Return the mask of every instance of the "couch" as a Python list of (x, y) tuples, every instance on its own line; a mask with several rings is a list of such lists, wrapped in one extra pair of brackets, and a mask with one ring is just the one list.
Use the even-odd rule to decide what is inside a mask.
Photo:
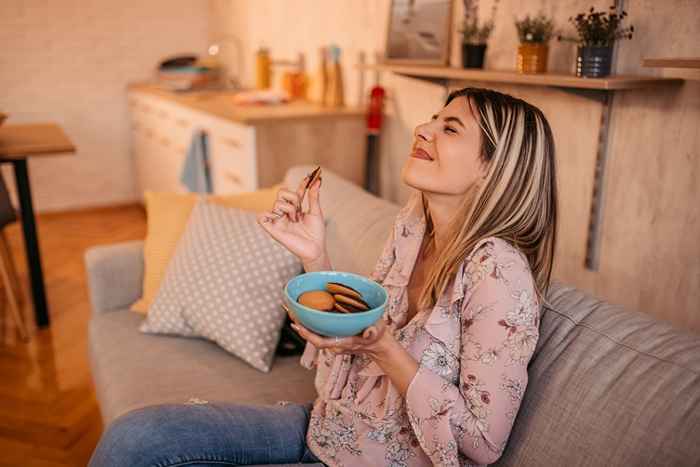
[[(506, 448), (496, 466), (627, 466), (700, 465), (700, 337), (637, 311), (630, 311), (605, 302), (567, 284), (555, 281), (548, 295), (549, 304), (543, 308), (539, 341), (529, 367), (529, 383)], [(313, 373), (299, 366), (299, 356), (277, 357), (270, 373), (259, 372), (207, 340), (142, 334), (136, 329), (143, 316), (128, 310), (129, 305), (140, 297), (143, 275), (143, 242), (134, 241), (90, 248), (85, 255), (92, 311), (89, 327), (89, 357), (96, 393), (105, 426), (121, 415), (136, 408), (161, 403), (183, 403), (192, 399), (274, 404), (279, 401), (307, 402), (314, 399)], [(325, 169), (321, 201), (327, 224), (328, 251), (335, 269), (370, 274), (400, 206), (378, 198)], [(312, 166), (295, 166), (285, 176), (286, 186), (296, 186)]]

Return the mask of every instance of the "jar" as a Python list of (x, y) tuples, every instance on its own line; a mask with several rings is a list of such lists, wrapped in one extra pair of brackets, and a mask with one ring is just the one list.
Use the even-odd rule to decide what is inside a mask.
[(517, 62), (517, 71), (520, 73), (544, 73), (547, 69), (548, 45), (543, 43), (523, 43), (518, 47)]

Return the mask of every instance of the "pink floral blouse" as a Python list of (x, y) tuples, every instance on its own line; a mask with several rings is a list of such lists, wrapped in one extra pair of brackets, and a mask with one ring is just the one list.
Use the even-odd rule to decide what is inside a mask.
[(481, 240), (461, 265), (455, 278), (432, 310), (421, 310), (407, 323), (408, 300), (407, 287), (426, 229), (420, 194), (416, 192), (398, 214), (394, 226), (371, 277), (388, 289), (389, 301), (384, 316), (390, 331), (419, 364), (419, 370), (410, 384), (405, 398), (399, 394), (381, 368), (365, 355), (335, 355), (308, 343), (300, 363), (308, 369), (316, 367), (315, 385), (318, 392), (311, 415), (306, 438), (311, 451), (328, 466), (466, 466), (491, 464), (499, 458), (506, 445), (528, 381), (527, 366), (538, 340), (540, 307), (532, 274), (525, 256), (504, 240), (492, 237)]

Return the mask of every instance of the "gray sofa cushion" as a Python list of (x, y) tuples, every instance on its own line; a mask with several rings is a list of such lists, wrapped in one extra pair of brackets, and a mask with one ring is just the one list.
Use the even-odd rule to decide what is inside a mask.
[(93, 314), (89, 327), (89, 351), (97, 395), (105, 424), (129, 410), (160, 403), (183, 403), (192, 398), (253, 403), (275, 403), (281, 400), (304, 402), (313, 401), (316, 395), (313, 383), (313, 372), (300, 368), (298, 356), (276, 357), (270, 373), (262, 373), (210, 342), (202, 339), (143, 334), (138, 331), (138, 325), (143, 319), (143, 315), (127, 310)]
[(555, 282), (548, 296), (551, 306), (546, 308), (542, 316), (540, 338), (529, 369), (529, 384), (504, 455), (495, 465), (504, 466), (562, 466), (698, 465), (700, 458), (700, 336), (683, 332), (642, 313), (627, 311), (596, 299), (572, 287)]
[(264, 231), (258, 224), (255, 213), (199, 200), (193, 208), (186, 226), (145, 320), (139, 327), (141, 332), (206, 338), (261, 371), (269, 372), (286, 315), (282, 307), (285, 284), (303, 270), (298, 258)]

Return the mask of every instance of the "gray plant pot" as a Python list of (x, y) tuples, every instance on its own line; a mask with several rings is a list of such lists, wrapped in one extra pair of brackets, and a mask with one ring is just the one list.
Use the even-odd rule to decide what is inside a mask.
[(578, 47), (577, 51), (576, 68), (576, 76), (581, 77), (585, 77), (598, 78), (610, 75), (613, 48), (612, 46), (600, 47), (586, 46), (588, 47)]

